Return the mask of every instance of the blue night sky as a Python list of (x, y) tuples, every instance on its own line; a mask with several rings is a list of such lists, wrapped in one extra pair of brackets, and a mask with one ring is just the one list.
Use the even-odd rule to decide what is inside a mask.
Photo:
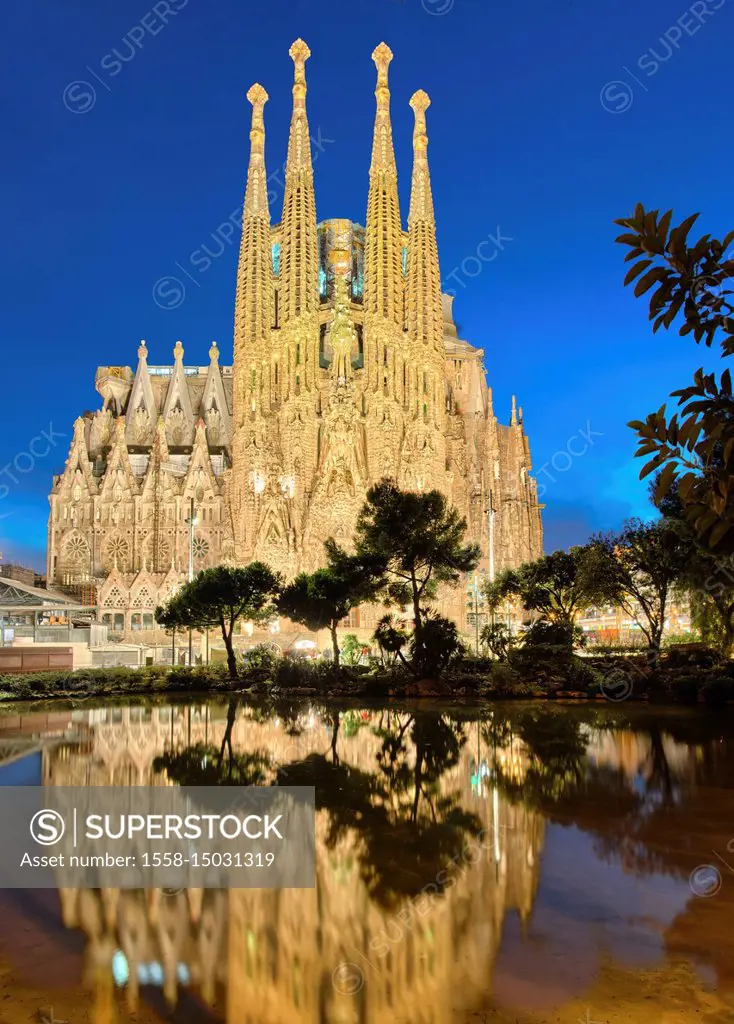
[[(0, 548), (5, 558), (43, 566), (50, 476), (62, 468), (76, 415), (100, 405), (93, 378), (97, 364), (135, 364), (138, 342), (145, 337), (153, 364), (171, 362), (174, 342), (182, 339), (187, 363), (206, 364), (212, 338), (230, 362), (237, 236), (204, 273), (191, 258), (223, 224), (236, 216), (245, 183), (250, 109), (244, 94), (255, 80), (266, 86), (267, 169), (273, 173), (285, 161), (292, 67), (287, 48), (299, 34), (310, 44), (308, 107), (313, 138), (321, 140), (315, 167), (318, 218), (342, 216), (364, 223), (374, 107), (372, 49), (383, 38), (395, 52), (390, 79), (403, 217), (408, 218), (412, 114), (406, 102), (417, 87), (430, 93), (429, 145), (444, 282), (457, 290), (455, 312), (462, 336), (484, 350), (497, 413), (507, 422), (513, 391), (523, 406), (537, 472), (544, 466), (546, 549), (567, 546), (649, 509), (627, 421), (658, 407), (701, 363), (713, 369), (718, 358), (673, 333), (651, 336), (644, 303), (622, 287), (624, 249), (614, 244), (613, 218), (630, 213), (636, 201), (675, 211), (676, 221), (700, 209), (700, 229), (721, 237), (730, 227), (730, 66), (734, 0), (700, 0), (689, 7), (669, 0), (350, 0), (341, 3), (282, 0), (255, 5), (229, 0), (171, 0), (152, 13), (146, 1), (30, 0), (6, 9), (0, 81), (3, 151), (0, 333), (4, 356), (0, 468), (11, 464), (0, 480)], [(185, 281), (186, 300), (171, 310), (152, 301), (155, 283), (171, 274)], [(477, 246), (500, 228), (503, 249), (477, 273)], [(54, 445), (45, 457), (24, 457), (32, 440), (51, 429)], [(572, 462), (563, 452), (584, 448), (578, 434), (591, 428), (593, 445)], [(279, 220), (282, 191), (278, 185), (273, 217)]]

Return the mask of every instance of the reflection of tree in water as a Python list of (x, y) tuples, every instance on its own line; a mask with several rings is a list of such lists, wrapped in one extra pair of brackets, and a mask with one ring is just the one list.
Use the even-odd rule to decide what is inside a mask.
[[(459, 794), (441, 792), (445, 773), (456, 766), (466, 739), (463, 723), (435, 714), (406, 714), (388, 713), (374, 733), (381, 739), (376, 772), (366, 772), (342, 760), (339, 749), (341, 719), (338, 710), (330, 709), (321, 716), (331, 727), (329, 754), (315, 754), (280, 765), (265, 751), (233, 751), (232, 734), (238, 711), (237, 698), (229, 701), (226, 726), (220, 748), (198, 744), (164, 754), (154, 760), (154, 770), (163, 771), (178, 785), (205, 786), (229, 785), (234, 786), (263, 785), (274, 771), (277, 786), (315, 786), (317, 809), (330, 812), (325, 846), (332, 850), (351, 832), (356, 836), (362, 876), (371, 895), (383, 905), (394, 905), (406, 896), (414, 896), (462, 851), (467, 833), (478, 833), (483, 825), (477, 817), (459, 807)], [(277, 708), (250, 709), (251, 717), (264, 723), (277, 716), (289, 736), (298, 737), (302, 733), (298, 721), (302, 706), (280, 702)]]
[[(508, 732), (520, 742), (525, 758), (524, 772), (514, 772), (498, 759), (494, 761), (493, 772), (502, 791), (511, 799), (536, 808), (558, 823), (572, 824), (595, 835), (598, 841), (597, 850), (603, 856), (619, 858), (625, 867), (638, 873), (670, 869), (654, 838), (665, 818), (677, 813), (693, 795), (693, 789), (677, 776), (669, 762), (659, 717), (633, 715), (626, 719), (596, 712), (576, 713), (568, 709), (536, 706), (509, 710), (501, 720), (495, 715), (484, 727), (485, 739), (494, 748), (507, 743)], [(594, 734), (613, 733), (619, 743), (624, 733), (646, 740), (648, 749), (634, 776), (623, 768), (597, 764), (587, 756), (590, 738)]]
[[(369, 774), (344, 762), (337, 751), (339, 727), (338, 715), (332, 717), (331, 759), (324, 755), (312, 754), (304, 760), (285, 766), (278, 776), (279, 784), (315, 786), (317, 808), (329, 811), (329, 824), (325, 843), (332, 850), (350, 830), (357, 836), (362, 877), (372, 897), (385, 906), (397, 905), (404, 897), (416, 895), (429, 881), (433, 881), (462, 850), (468, 833), (481, 831), (480, 819), (460, 807), (458, 793), (441, 793), (441, 782), (446, 772), (456, 765), (466, 740), (462, 725), (437, 714), (400, 715), (391, 713), (375, 732), (383, 741), (377, 756), (378, 772)], [(439, 892), (444, 887), (436, 881)]]
[(266, 772), (272, 761), (266, 753), (257, 751), (234, 754), (232, 743), (232, 733), (237, 716), (238, 702), (234, 697), (228, 705), (226, 726), (220, 747), (200, 743), (174, 751), (168, 751), (153, 761), (153, 767), (156, 772), (165, 772), (171, 780), (182, 786), (241, 786), (262, 785), (266, 780)]
[[(717, 849), (726, 858), (727, 836), (723, 835), (721, 795), (734, 788), (734, 744), (731, 739), (731, 721), (695, 712), (666, 714), (657, 710), (620, 709), (614, 713), (533, 706), (494, 713), (482, 728), (487, 742), (496, 749), (508, 743), (508, 737), (520, 740), (526, 761), (524, 772), (514, 772), (495, 757), (492, 770), (497, 784), (510, 800), (537, 808), (552, 822), (573, 826), (593, 836), (596, 853), (604, 859), (620, 863), (626, 872), (639, 876), (662, 872), (685, 882), (701, 863), (715, 864), (725, 876), (726, 868), (716, 858)], [(734, 909), (734, 887), (726, 881), (715, 899), (701, 899), (692, 893), (684, 909), (664, 932), (669, 953), (711, 965), (723, 990), (734, 989), (734, 941), (730, 927)], [(596, 764), (587, 754), (590, 737), (608, 734), (621, 750), (628, 739), (643, 753), (635, 770)], [(687, 745), (687, 757), (683, 767), (671, 765), (666, 745), (667, 740)]]

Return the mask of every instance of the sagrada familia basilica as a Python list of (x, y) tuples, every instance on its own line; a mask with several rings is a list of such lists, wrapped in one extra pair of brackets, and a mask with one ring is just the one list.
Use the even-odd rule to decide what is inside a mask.
[[(309, 47), (300, 39), (289, 49), (294, 65), (293, 100), (281, 221), (272, 225), (265, 160), (264, 87), (255, 84), (247, 94), (252, 107), (251, 140), (236, 291), (233, 365), (221, 365), (217, 344), (211, 344), (208, 367), (186, 365), (181, 341), (174, 346), (172, 366), (150, 365), (146, 343), (139, 344), (137, 368), (100, 366), (95, 377), (103, 407), (76, 420), (65, 471), (54, 480), (48, 532), (48, 586), (91, 586), (102, 618), (120, 632), (153, 628), (153, 611), (186, 577), (192, 547), (195, 570), (222, 562), (265, 561), (288, 577), (321, 564), (324, 540), (331, 536), (347, 546), (367, 488), (382, 477), (394, 477), (404, 489), (440, 489), (467, 519), (469, 536), (482, 545), (482, 570), (489, 575), (542, 554), (541, 515), (522, 416), (513, 398), (510, 425), (499, 424), (485, 377), (482, 351), (459, 338), (452, 316), (452, 298), (442, 294), (429, 166), (426, 114), (431, 100), (422, 90), (412, 95), (414, 156), (407, 232), (400, 215), (387, 73), (393, 54), (383, 42), (372, 54), (377, 69), (376, 106), (365, 228), (347, 220), (317, 221), (305, 78)], [(462, 594), (453, 613), (462, 620)], [(370, 626), (370, 610), (360, 624)]]

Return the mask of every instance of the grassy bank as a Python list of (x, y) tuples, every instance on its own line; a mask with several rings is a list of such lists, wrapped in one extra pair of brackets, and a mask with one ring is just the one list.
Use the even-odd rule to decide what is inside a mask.
[(534, 652), (532, 658), (517, 656), (503, 662), (464, 657), (452, 663), (439, 679), (417, 679), (402, 668), (334, 667), (327, 663), (297, 662), (282, 658), (266, 666), (243, 667), (239, 679), (230, 681), (223, 666), (170, 669), (166, 667), (86, 669), (71, 673), (45, 672), (0, 676), (0, 701), (140, 695), (247, 692), (260, 696), (287, 694), (315, 696), (344, 696), (376, 699), (426, 697), (459, 700), (490, 699), (563, 699), (610, 701), (615, 704), (626, 700), (721, 707), (734, 700), (734, 665), (707, 649), (671, 649), (662, 655), (659, 664), (654, 667), (644, 655), (630, 656), (609, 655), (582, 658), (559, 651)]

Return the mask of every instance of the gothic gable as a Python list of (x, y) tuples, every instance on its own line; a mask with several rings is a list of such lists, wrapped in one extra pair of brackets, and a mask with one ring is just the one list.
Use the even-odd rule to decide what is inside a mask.
[(174, 365), (173, 372), (166, 396), (163, 412), (163, 417), (166, 427), (166, 435), (169, 446), (174, 447), (188, 446), (192, 443), (194, 430), (194, 416), (183, 364), (183, 346), (179, 340), (174, 348)]

